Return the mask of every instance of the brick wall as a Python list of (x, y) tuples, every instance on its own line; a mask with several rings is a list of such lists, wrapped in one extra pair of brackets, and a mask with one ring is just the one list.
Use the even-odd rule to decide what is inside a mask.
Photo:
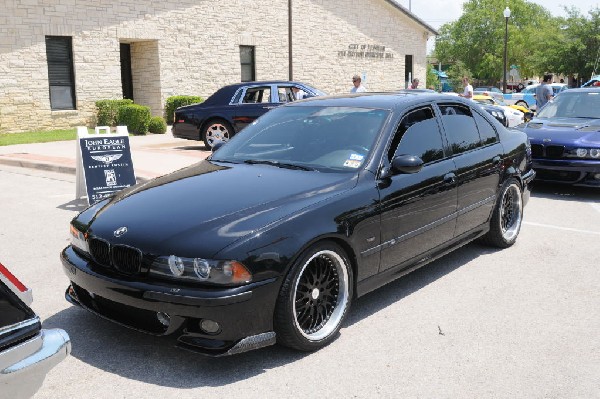
[[(161, 115), (166, 98), (173, 95), (199, 95), (206, 98), (220, 87), (240, 80), (239, 45), (256, 45), (256, 79), (288, 79), (288, 0), (162, 0), (47, 0), (40, 5), (38, 0), (5, 0), (0, 13), (0, 132), (14, 132), (28, 130), (45, 130), (95, 124), (95, 100), (122, 97), (119, 42), (131, 43), (134, 98), (136, 103), (150, 106), (153, 115)], [(390, 90), (404, 87), (404, 54), (414, 55), (415, 75), (424, 81), (426, 64), (425, 54), (426, 44), (425, 28), (403, 14), (385, 0), (356, 1), (348, 0), (293, 0), (293, 77), (331, 93), (344, 93), (350, 90), (352, 74), (364, 74), (369, 91)], [(77, 111), (53, 111), (50, 107), (45, 35), (69, 36), (73, 37), (73, 49)], [(369, 51), (369, 56), (356, 56)]]

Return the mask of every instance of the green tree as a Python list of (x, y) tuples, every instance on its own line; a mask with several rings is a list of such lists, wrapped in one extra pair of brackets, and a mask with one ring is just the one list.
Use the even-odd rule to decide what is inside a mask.
[(472, 72), (474, 78), (494, 85), (503, 79), (504, 42), (505, 32), (505, 19), (503, 15), (504, 8), (507, 6), (512, 10), (508, 25), (508, 65), (515, 64), (520, 66), (522, 74), (529, 75), (536, 73), (539, 65), (530, 65), (532, 50), (539, 46), (539, 38), (545, 34), (556, 30), (557, 22), (544, 7), (523, 0), (509, 0), (505, 2), (499, 2), (495, 0), (469, 0), (463, 4), (463, 13), (457, 21), (442, 26), (436, 42), (435, 55), (442, 63), (462, 61), (465, 68)]

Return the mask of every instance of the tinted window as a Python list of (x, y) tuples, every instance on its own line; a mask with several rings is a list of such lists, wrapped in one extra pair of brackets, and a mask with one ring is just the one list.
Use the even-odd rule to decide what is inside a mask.
[(453, 154), (459, 154), (471, 150), (480, 146), (480, 142), (479, 133), (476, 124), (469, 107), (461, 104), (441, 104), (439, 105), (442, 116), (443, 125), (446, 132), (449, 144)]
[(252, 87), (247, 89), (245, 93), (243, 98), (242, 103), (269, 103), (270, 101), (271, 91), (269, 85), (264, 87)]
[(476, 112), (474, 112), (473, 115), (477, 124), (479, 132), (482, 145), (492, 144), (498, 141), (497, 134), (494, 128), (490, 122), (482, 116)]
[(414, 155), (418, 156), (426, 163), (432, 162), (444, 158), (442, 137), (431, 107), (425, 107), (410, 112), (402, 118), (395, 135), (394, 140), (390, 148), (390, 154), (395, 156), (402, 155)]

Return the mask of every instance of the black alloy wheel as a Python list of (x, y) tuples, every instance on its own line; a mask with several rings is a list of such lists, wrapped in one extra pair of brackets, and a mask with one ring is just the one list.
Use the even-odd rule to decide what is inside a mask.
[(277, 302), (275, 314), (275, 330), (277, 334), (277, 339), (280, 344), (299, 350), (308, 351), (316, 350), (330, 343), (337, 335), (351, 302), (353, 291), (352, 270), (344, 251), (336, 243), (325, 242), (311, 247), (299, 258), (284, 282)]
[(505, 248), (513, 245), (517, 238), (522, 224), (523, 211), (522, 188), (520, 182), (514, 178), (510, 178), (503, 186), (492, 216), (490, 223), (490, 231), (481, 239), (487, 244), (501, 248)]

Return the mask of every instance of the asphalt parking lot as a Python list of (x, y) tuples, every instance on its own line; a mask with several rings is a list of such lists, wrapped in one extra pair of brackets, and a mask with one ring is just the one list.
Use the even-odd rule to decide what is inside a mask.
[(473, 243), (356, 301), (336, 341), (318, 352), (306, 354), (275, 346), (227, 358), (208, 358), (175, 348), (168, 338), (150, 336), (115, 325), (68, 304), (63, 295), (68, 282), (58, 257), (68, 238), (68, 222), (82, 206), (74, 200), (74, 176), (0, 165), (0, 260), (34, 291), (33, 307), (48, 328), (61, 327), (72, 336), (72, 355), (51, 371), (36, 398), (200, 398), (242, 397), (247, 398), (315, 397), (396, 398), (597, 398), (600, 369), (600, 244), (600, 190), (534, 185), (533, 195), (525, 210), (524, 224), (515, 246), (501, 251)]

